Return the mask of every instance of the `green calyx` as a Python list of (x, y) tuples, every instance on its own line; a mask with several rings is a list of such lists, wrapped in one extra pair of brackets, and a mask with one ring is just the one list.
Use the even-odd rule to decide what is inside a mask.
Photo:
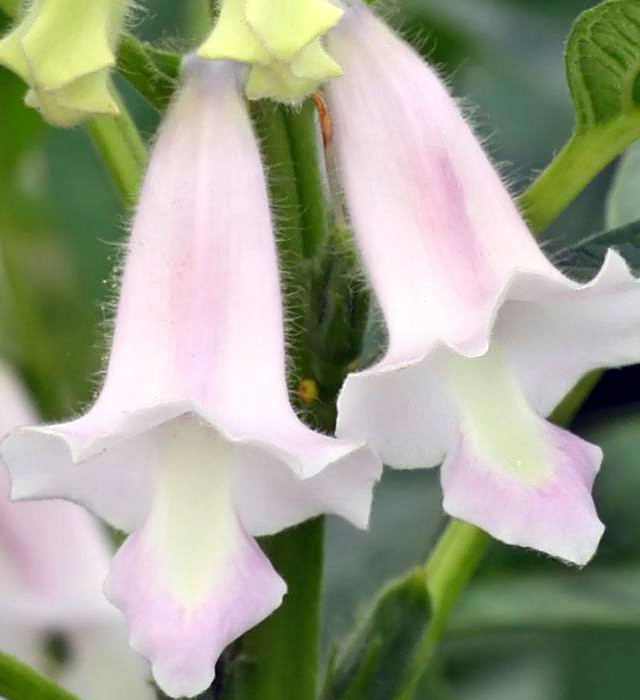
[(235, 60), (251, 65), (246, 91), (249, 99), (270, 98), (286, 104), (298, 104), (326, 80), (341, 75), (341, 68), (326, 52), (321, 43), (321, 36), (339, 21), (344, 11), (325, 0), (224, 0), (218, 19), (211, 33), (197, 52), (202, 58)]
[(0, 63), (20, 76), (30, 86), (25, 102), (40, 111), (44, 119), (57, 126), (72, 126), (92, 115), (114, 115), (120, 112), (111, 90), (109, 72), (115, 64), (114, 50), (128, 4), (128, 0), (64, 0), (34, 0), (19, 23), (0, 42)]

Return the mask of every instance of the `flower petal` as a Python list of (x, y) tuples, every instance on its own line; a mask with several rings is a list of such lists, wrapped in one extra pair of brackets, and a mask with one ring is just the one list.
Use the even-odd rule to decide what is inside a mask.
[(548, 415), (583, 375), (596, 368), (628, 365), (640, 361), (640, 284), (619, 254), (613, 250), (608, 252), (602, 268), (592, 282), (582, 285), (565, 280), (556, 281), (536, 276), (518, 275), (513, 279), (507, 294), (508, 299), (499, 312), (494, 334), (510, 357), (510, 362), (531, 405), (542, 415)]
[(166, 693), (174, 697), (193, 696), (206, 689), (212, 680), (215, 662), (226, 645), (270, 614), (280, 603), (286, 587), (253, 540), (246, 535), (236, 516), (231, 476), (231, 457), (228, 444), (210, 433), (207, 427), (188, 417), (164, 427), (162, 437), (163, 448), (158, 457), (162, 461), (150, 514), (142, 528), (129, 537), (114, 559), (106, 587), (107, 596), (124, 612), (129, 624), (132, 647), (151, 659), (155, 678)]
[(640, 360), (640, 286), (616, 253), (610, 253), (598, 278), (588, 285), (579, 285), (556, 271), (537, 246), (495, 170), (435, 72), (358, 1), (348, 9), (342, 21), (326, 35), (328, 48), (345, 73), (327, 86), (337, 154), (353, 228), (371, 285), (381, 306), (389, 334), (389, 346), (384, 358), (370, 369), (348, 376), (339, 397), (338, 434), (347, 439), (366, 439), (392, 467), (431, 466), (455, 443), (449, 425), (454, 412), (438, 372), (438, 357), (452, 351), (468, 357), (483, 356), (496, 341), (500, 345), (526, 399), (535, 411), (546, 415), (585, 372), (596, 367), (627, 364)]
[(371, 507), (373, 486), (381, 476), (381, 463), (367, 448), (362, 447), (328, 464), (322, 471), (308, 478), (301, 477), (290, 469), (285, 462), (264, 449), (247, 445), (238, 445), (233, 470), (233, 478), (237, 485), (236, 490), (239, 516), (246, 530), (254, 535), (268, 535), (301, 522), (308, 518), (325, 513), (338, 515), (348, 520), (357, 527), (365, 529), (368, 525)]
[[(10, 471), (12, 483), (12, 498), (17, 500), (30, 499), (63, 498), (80, 503), (116, 528), (128, 531), (133, 530), (146, 514), (151, 496), (153, 465), (153, 433), (143, 433), (126, 441), (118, 432), (100, 440), (97, 452), (95, 443), (88, 443), (93, 453), (85, 457), (78, 456), (79, 446), (85, 442), (74, 429), (78, 423), (82, 429), (83, 418), (73, 423), (42, 427), (29, 427), (16, 429), (1, 443), (2, 457)], [(139, 422), (139, 414), (131, 417), (130, 423)]]
[(591, 488), (602, 458), (600, 449), (562, 429), (540, 420), (538, 430), (544, 445), (548, 475), (538, 482), (520, 478), (517, 472), (500, 468), (472, 442), (468, 436), (461, 435), (458, 444), (448, 455), (441, 472), (445, 511), (453, 516), (470, 522), (484, 529), (494, 537), (509, 544), (533, 548), (578, 565), (585, 565), (594, 554), (604, 529), (597, 515), (591, 496)]
[(498, 296), (515, 267), (555, 277), (559, 275), (538, 248), (510, 196), (455, 103), (433, 70), (359, 1), (351, 6), (340, 23), (327, 34), (328, 50), (345, 74), (327, 84), (328, 103), (334, 124), (334, 140), (350, 217), (367, 273), (383, 311), (389, 332), (389, 362), (407, 362), (423, 355), (438, 341), (457, 347), (478, 335), (485, 336)]
[[(225, 432), (198, 406), (188, 400), (124, 414), (114, 425), (94, 410), (74, 422), (52, 426), (21, 428), (14, 431), (2, 442), (0, 449), (12, 475), (12, 498), (17, 499), (40, 498), (66, 498), (83, 504), (94, 513), (118, 529), (132, 531), (146, 518), (152, 500), (163, 427), (188, 416), (208, 424), (211, 433), (235, 444), (236, 471), (256, 484), (245, 488), (248, 495), (261, 484), (274, 498), (256, 506), (255, 514), (247, 519), (247, 528), (254, 534), (265, 534), (297, 523), (323, 512), (332, 512), (348, 519), (356, 526), (365, 527), (372, 498), (372, 487), (381, 475), (380, 459), (361, 443), (336, 439), (314, 432), (295, 419), (288, 425), (270, 425), (268, 421), (252, 434)], [(346, 498), (349, 492), (342, 488), (343, 480), (351, 481), (353, 498)], [(272, 475), (279, 487), (269, 487), (263, 480), (267, 474)], [(238, 477), (238, 493), (245, 493), (244, 481)]]
[(209, 414), (228, 428), (261, 424), (265, 416), (291, 414), (285, 377), (283, 326), (278, 265), (265, 180), (256, 140), (238, 84), (238, 64), (187, 58), (182, 86), (160, 130), (144, 182), (130, 240), (106, 381), (97, 403), (116, 413), (189, 398), (207, 409)]
[(65, 496), (81, 502), (120, 529), (131, 530), (144, 518), (149, 504), (153, 437), (145, 438), (143, 433), (186, 412), (199, 414), (231, 440), (265, 444), (301, 478), (313, 477), (325, 466), (361, 450), (361, 444), (338, 441), (310, 430), (299, 421), (290, 404), (285, 376), (284, 339), (278, 266), (265, 183), (257, 146), (237, 82), (238, 65), (189, 58), (185, 67), (185, 82), (162, 127), (152, 155), (132, 233), (106, 381), (94, 407), (84, 417), (66, 424), (18, 430), (3, 443), (2, 452), (13, 473), (15, 498)]
[(574, 563), (585, 564), (595, 552), (603, 527), (597, 517), (591, 496), (591, 488), (601, 461), (601, 451), (568, 432), (549, 424), (534, 413), (520, 389), (515, 376), (499, 347), (495, 346), (484, 357), (469, 359), (451, 353), (442, 357), (440, 365), (460, 414), (459, 436), (456, 445), (452, 446), (442, 467), (442, 478), (445, 510), (452, 515), (475, 523), (506, 543), (532, 547)]
[(348, 375), (338, 398), (338, 417), (336, 433), (339, 437), (347, 439), (362, 439), (375, 448), (384, 463), (399, 469), (431, 467), (441, 464), (448, 447), (454, 441), (456, 413), (431, 357), (427, 360), (403, 366), (388, 366), (383, 362), (368, 370)]

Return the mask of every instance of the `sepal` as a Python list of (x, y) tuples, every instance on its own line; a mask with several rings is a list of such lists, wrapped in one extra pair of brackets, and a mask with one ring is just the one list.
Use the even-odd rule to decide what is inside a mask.
[(0, 63), (20, 76), (30, 86), (25, 103), (39, 110), (48, 122), (57, 126), (73, 126), (88, 116), (101, 114), (114, 115), (119, 114), (119, 107), (112, 94), (109, 73), (115, 62), (114, 50), (129, 2), (125, 0), (73, 0), (62, 3), (55, 0), (34, 0), (21, 21), (0, 42)]
[(340, 67), (321, 45), (320, 37), (340, 20), (344, 11), (326, 0), (304, 0), (298, 3), (276, 3), (271, 0), (224, 0), (219, 17), (212, 31), (197, 52), (201, 57), (211, 59), (232, 59), (252, 66), (245, 91), (250, 99), (269, 98), (288, 104), (299, 104), (323, 82), (342, 74)]

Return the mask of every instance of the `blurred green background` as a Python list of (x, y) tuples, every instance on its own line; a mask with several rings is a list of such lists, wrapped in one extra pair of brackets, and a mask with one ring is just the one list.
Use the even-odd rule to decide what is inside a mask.
[[(636, 700), (640, 695), (640, 406), (631, 402), (640, 382), (626, 391), (622, 401), (615, 383), (607, 384), (578, 420), (578, 431), (605, 447), (605, 464), (596, 489), (597, 504), (608, 529), (596, 561), (583, 573), (534, 554), (494, 545), (474, 584), (462, 599), (430, 680), (421, 691), (421, 698), (473, 700)], [(122, 206), (84, 130), (52, 130), (22, 104), (23, 84), (0, 68), (0, 351), (24, 375), (46, 418), (68, 416), (83, 409), (98, 386), (123, 240), (129, 214)], [(541, 170), (569, 135), (573, 119), (562, 63), (563, 43), (574, 17), (593, 4), (587, 0), (406, 0), (383, 13), (446, 74), (515, 194)], [(371, 532), (361, 533), (340, 522), (328, 521), (325, 616), (326, 647), (349, 630), (359, 610), (383, 581), (424, 558), (443, 524), (437, 472), (387, 473), (378, 491)], [(169, 47), (189, 48), (202, 30), (204, 0), (145, 0), (132, 28), (138, 35)], [(604, 203), (614, 169), (610, 167), (554, 224), (546, 236), (573, 238), (604, 227)], [(156, 125), (155, 113), (126, 85), (126, 97), (144, 134), (150, 137)]]

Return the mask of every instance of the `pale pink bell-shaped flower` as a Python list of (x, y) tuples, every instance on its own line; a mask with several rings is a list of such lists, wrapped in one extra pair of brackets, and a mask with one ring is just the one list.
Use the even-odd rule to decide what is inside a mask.
[[(146, 663), (131, 650), (128, 644), (124, 617), (103, 597), (102, 586), (109, 567), (110, 549), (106, 535), (86, 511), (76, 505), (61, 501), (11, 503), (9, 499), (9, 478), (4, 466), (0, 464), (0, 649), (50, 676), (62, 686), (85, 700), (112, 700), (116, 698), (151, 700), (155, 697)], [(16, 426), (34, 421), (34, 412), (16, 379), (4, 366), (0, 366), (0, 398), (3, 410), (0, 416), (0, 432), (2, 436)]]
[(297, 419), (287, 395), (279, 273), (265, 181), (258, 149), (237, 81), (238, 64), (191, 59), (186, 62), (183, 85), (160, 130), (144, 182), (127, 255), (111, 353), (103, 389), (89, 413), (69, 423), (16, 430), (2, 444), (2, 453), (12, 475), (14, 498), (63, 497), (83, 504), (115, 527), (132, 532), (114, 558), (106, 585), (107, 597), (126, 614), (132, 647), (151, 660), (155, 679), (168, 696), (193, 696), (205, 689), (213, 678), (215, 661), (226, 645), (270, 614), (280, 603), (287, 588), (252, 537), (270, 534), (324, 512), (340, 514), (362, 528), (367, 524), (373, 485), (379, 476), (380, 462), (362, 443), (339, 440), (311, 431)]
[(619, 255), (610, 251), (597, 277), (586, 286), (572, 282), (553, 267), (540, 251), (499, 177), (435, 72), (404, 42), (360, 4), (354, 4), (327, 37), (328, 50), (345, 73), (326, 87), (338, 162), (354, 232), (367, 273), (386, 320), (389, 339), (387, 353), (374, 366), (348, 376), (339, 399), (338, 436), (366, 440), (379, 451), (384, 462), (398, 468), (441, 466), (445, 511), (479, 526), (507, 543), (539, 549), (567, 561), (584, 564), (592, 557), (603, 531), (591, 498), (591, 487), (601, 461), (600, 449), (543, 420), (578, 379), (592, 368), (632, 363), (640, 360), (640, 287)]

